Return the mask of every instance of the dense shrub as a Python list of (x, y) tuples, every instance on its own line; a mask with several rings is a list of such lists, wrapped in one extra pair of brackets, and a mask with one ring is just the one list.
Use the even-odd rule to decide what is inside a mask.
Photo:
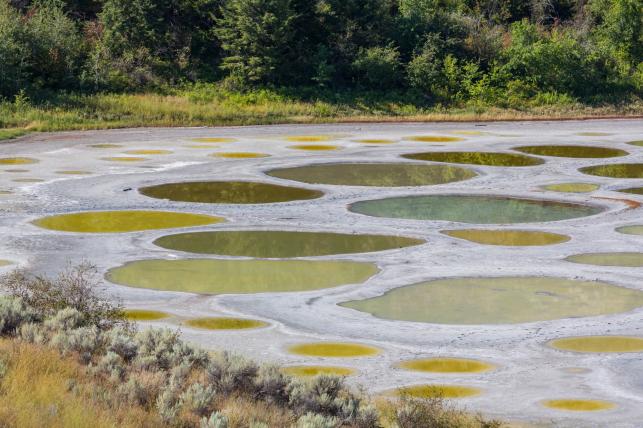
[(391, 46), (386, 47), (375, 47), (361, 50), (353, 64), (353, 66), (358, 76), (358, 80), (367, 87), (378, 88), (389, 88), (399, 82), (401, 65), (400, 60), (400, 55), (397, 49)]

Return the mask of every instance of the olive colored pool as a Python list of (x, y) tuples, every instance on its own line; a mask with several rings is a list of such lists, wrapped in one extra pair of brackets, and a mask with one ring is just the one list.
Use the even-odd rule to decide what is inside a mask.
[(638, 179), (643, 178), (643, 163), (631, 163), (627, 164), (614, 164), (600, 165), (581, 168), (579, 171), (585, 174), (599, 176), (614, 178), (627, 178)]
[(278, 178), (314, 184), (391, 187), (419, 186), (443, 184), (465, 180), (475, 177), (476, 173), (465, 168), (441, 165), (424, 165), (408, 163), (330, 163), (271, 170), (266, 173), (271, 176)]
[(152, 259), (131, 262), (108, 271), (106, 278), (113, 283), (133, 287), (169, 291), (175, 291), (206, 294), (241, 294), (304, 291), (315, 290), (349, 284), (360, 284), (378, 272), (377, 267), (371, 263), (341, 261), (245, 260), (191, 259), (175, 260), (166, 260)]
[(464, 141), (464, 138), (447, 136), (433, 135), (424, 135), (422, 136), (414, 136), (406, 137), (403, 139), (409, 141), (422, 142), (455, 142)]
[(630, 154), (623, 150), (617, 149), (593, 146), (556, 145), (536, 145), (534, 146), (523, 146), (514, 148), (514, 150), (534, 155), (554, 157), (581, 158), (606, 158), (624, 156)]
[(552, 409), (570, 411), (599, 411), (608, 410), (616, 407), (613, 403), (601, 400), (579, 399), (556, 399), (552, 400), (543, 401), (543, 405)]
[(0, 165), (21, 165), (38, 163), (39, 161), (37, 159), (22, 157), (16, 157), (12, 158), (0, 158)]
[(468, 240), (477, 243), (488, 245), (511, 246), (538, 246), (559, 244), (570, 240), (569, 236), (552, 233), (539, 231), (505, 230), (463, 229), (465, 230), (455, 230), (443, 231), (442, 233), (452, 237)]
[(480, 224), (502, 224), (558, 221), (589, 216), (600, 213), (603, 209), (593, 206), (555, 201), (480, 195), (414, 195), (356, 202), (349, 207), (350, 211), (361, 214), (377, 217), (400, 218), (418, 220), (436, 220)]
[(431, 323), (469, 325), (478, 324), (507, 324), (533, 322), (575, 317), (585, 317), (624, 312), (643, 306), (643, 292), (600, 282), (585, 281), (546, 277), (497, 277), (493, 278), (463, 278), (436, 280), (393, 289), (381, 296), (363, 300), (344, 302), (341, 306), (369, 313), (377, 317), (387, 319)]
[(151, 310), (135, 309), (124, 309), (123, 312), (126, 319), (134, 321), (151, 321), (169, 318), (170, 314), (164, 312)]
[(362, 253), (380, 251), (401, 248), (421, 244), (426, 241), (418, 239), (394, 236), (378, 235), (347, 234), (318, 232), (271, 231), (216, 231), (175, 234), (162, 237), (156, 240), (154, 244), (167, 249), (203, 254), (212, 254), (266, 258), (280, 258), (318, 256), (337, 254)]
[(188, 326), (201, 329), (214, 330), (231, 330), (254, 329), (268, 326), (270, 324), (259, 320), (241, 318), (221, 317), (209, 317), (205, 318), (199, 318), (187, 320), (183, 323)]
[(235, 204), (262, 204), (314, 199), (324, 196), (321, 191), (256, 182), (234, 181), (207, 181), (205, 182), (185, 182), (164, 184), (140, 188), (140, 193), (146, 196), (159, 199), (167, 199), (172, 201), (206, 203)]
[(288, 375), (298, 377), (314, 377), (320, 375), (349, 376), (357, 372), (353, 369), (345, 367), (333, 366), (312, 366), (304, 365), (302, 366), (288, 366), (283, 368), (281, 371)]
[(371, 346), (355, 343), (319, 342), (315, 343), (306, 343), (292, 346), (288, 348), (288, 352), (295, 354), (309, 356), (333, 358), (341, 358), (356, 357), (373, 356), (379, 354), (381, 351), (377, 348)]
[(439, 398), (446, 399), (472, 397), (481, 394), (481, 389), (471, 387), (456, 385), (429, 384), (427, 385), (416, 385), (399, 388), (395, 391), (396, 395), (422, 399), (428, 399)]
[(592, 192), (599, 189), (601, 187), (595, 184), (589, 183), (557, 183), (559, 184), (554, 184), (543, 186), (544, 189), (550, 191), (566, 193), (587, 193)]
[(619, 190), (619, 192), (631, 194), (643, 195), (643, 187), (635, 187), (633, 188), (628, 188)]
[(563, 350), (587, 353), (620, 353), (643, 352), (643, 338), (639, 337), (621, 336), (585, 336), (583, 337), (572, 337), (559, 339), (549, 342), (549, 345), (555, 348)]
[(34, 225), (47, 229), (68, 232), (97, 233), (120, 233), (159, 229), (201, 226), (222, 222), (223, 218), (206, 215), (176, 212), (154, 211), (96, 211), (94, 212), (84, 212), (58, 215), (46, 217), (33, 221)]
[(262, 153), (250, 152), (223, 152), (219, 153), (214, 153), (209, 156), (215, 157), (235, 159), (241, 159), (260, 158), (269, 157), (270, 155)]
[(540, 159), (524, 155), (509, 153), (477, 152), (426, 152), (422, 153), (416, 153), (403, 155), (404, 158), (416, 160), (451, 163), (506, 167), (521, 167), (539, 165), (545, 163)]
[(635, 252), (612, 252), (610, 253), (590, 253), (573, 255), (566, 258), (566, 260), (577, 263), (602, 266), (638, 267), (643, 267), (643, 253)]
[(454, 358), (429, 358), (427, 359), (421, 359), (404, 361), (397, 366), (403, 369), (412, 371), (441, 373), (479, 373), (488, 371), (494, 369), (494, 365), (477, 360)]
[(289, 146), (289, 148), (298, 150), (313, 151), (333, 151), (341, 149), (341, 146), (335, 145), (308, 144), (302, 144), (298, 145)]
[(626, 226), (617, 228), (616, 231), (620, 233), (632, 235), (643, 235), (643, 225), (634, 225), (630, 226)]

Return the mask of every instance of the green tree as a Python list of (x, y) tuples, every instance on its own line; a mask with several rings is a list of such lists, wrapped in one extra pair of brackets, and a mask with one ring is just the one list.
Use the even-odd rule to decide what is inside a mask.
[(0, 0), (0, 96), (10, 96), (14, 94), (25, 84), (28, 77), (27, 70), (29, 63), (29, 49), (28, 36), (20, 15), (9, 3), (7, 0)]
[(96, 81), (119, 82), (123, 85), (137, 85), (169, 79), (173, 80), (183, 78), (194, 80), (198, 77), (211, 71), (215, 65), (218, 58), (218, 49), (212, 32), (218, 0), (106, 0), (99, 18), (103, 31), (95, 50), (91, 72)]
[(222, 17), (217, 21), (216, 34), (225, 53), (221, 67), (236, 77), (246, 82), (255, 83), (284, 83), (288, 74), (289, 62), (292, 58), (291, 44), (293, 40), (293, 22), (295, 18), (295, 14), (290, 4), (290, 0), (228, 0), (221, 10)]

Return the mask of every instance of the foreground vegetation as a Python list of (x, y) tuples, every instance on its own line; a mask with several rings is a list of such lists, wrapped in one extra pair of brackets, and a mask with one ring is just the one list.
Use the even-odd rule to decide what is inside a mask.
[(122, 308), (96, 294), (95, 270), (89, 265), (81, 265), (63, 273), (53, 280), (18, 270), (4, 277), (0, 284), (6, 295), (0, 297), (0, 417), (3, 426), (16, 427), (77, 426), (188, 427), (213, 428), (241, 427), (354, 428), (390, 427), (409, 428), (498, 428), (502, 424), (464, 413), (439, 400), (417, 400), (404, 397), (398, 401), (376, 401), (349, 388), (340, 377), (321, 375), (309, 380), (300, 380), (286, 375), (275, 365), (260, 365), (228, 352), (209, 354), (182, 341), (174, 330), (149, 329), (140, 331), (122, 318)]
[(0, 130), (0, 139), (20, 132), (140, 126), (226, 125), (375, 120), (470, 120), (597, 117), (643, 114), (643, 17), (639, 0), (538, 0), (526, 1), (466, 0), (101, 0), (0, 0)]

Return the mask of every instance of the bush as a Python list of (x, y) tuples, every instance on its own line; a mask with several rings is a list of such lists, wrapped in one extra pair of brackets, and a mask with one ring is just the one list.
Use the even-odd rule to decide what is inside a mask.
[(259, 398), (266, 401), (280, 404), (282, 405), (288, 403), (288, 397), (287, 388), (291, 379), (283, 374), (279, 366), (271, 365), (264, 365), (259, 368), (256, 378), (254, 381), (255, 395)]
[(12, 96), (28, 84), (29, 76), (27, 70), (29, 63), (29, 36), (19, 14), (11, 5), (8, 0), (0, 0), (0, 42), (0, 85), (0, 97), (7, 97)]
[(139, 345), (138, 353), (134, 361), (135, 365), (148, 370), (152, 369), (169, 370), (183, 363), (192, 366), (203, 366), (208, 359), (207, 354), (202, 350), (198, 350), (179, 339), (179, 332), (166, 329), (148, 329), (137, 334), (135, 338)]
[(200, 428), (228, 428), (229, 424), (227, 417), (218, 412), (213, 412), (209, 418), (202, 418), (200, 424)]
[(95, 326), (89, 326), (65, 331), (61, 331), (53, 335), (51, 339), (51, 344), (58, 349), (61, 354), (65, 355), (71, 353), (77, 353), (81, 362), (86, 364), (90, 362), (97, 353), (103, 346), (103, 340), (99, 329)]
[(193, 383), (179, 396), (179, 404), (181, 408), (199, 416), (203, 416), (207, 413), (211, 406), (215, 396), (215, 392), (214, 388), (205, 386), (199, 383)]
[(94, 325), (100, 328), (108, 328), (117, 323), (123, 323), (122, 307), (120, 303), (115, 303), (99, 295), (96, 291), (101, 284), (96, 268), (89, 263), (83, 263), (77, 266), (68, 268), (62, 272), (53, 280), (43, 276), (32, 274), (24, 270), (16, 270), (11, 273), (0, 278), (0, 288), (6, 291), (8, 295), (19, 298), (36, 311), (41, 318), (49, 317), (64, 309), (74, 309), (82, 315), (83, 325)]
[(353, 63), (353, 67), (358, 77), (358, 81), (367, 87), (384, 89), (398, 84), (399, 80), (401, 65), (399, 52), (394, 46), (387, 46), (385, 47), (374, 47), (360, 50), (359, 54)]
[(297, 422), (297, 428), (336, 428), (341, 425), (338, 419), (334, 417), (330, 417), (312, 413), (307, 413), (299, 418)]
[(8, 334), (12, 335), (16, 334), (18, 329), (24, 324), (29, 323), (37, 319), (36, 313), (19, 298), (8, 298), (0, 295), (0, 334)]
[(234, 355), (227, 352), (223, 352), (215, 357), (210, 363), (207, 368), (208, 381), (214, 386), (216, 390), (222, 394), (227, 395), (235, 392), (252, 394), (255, 390), (255, 379), (259, 370), (256, 364), (238, 355)]

